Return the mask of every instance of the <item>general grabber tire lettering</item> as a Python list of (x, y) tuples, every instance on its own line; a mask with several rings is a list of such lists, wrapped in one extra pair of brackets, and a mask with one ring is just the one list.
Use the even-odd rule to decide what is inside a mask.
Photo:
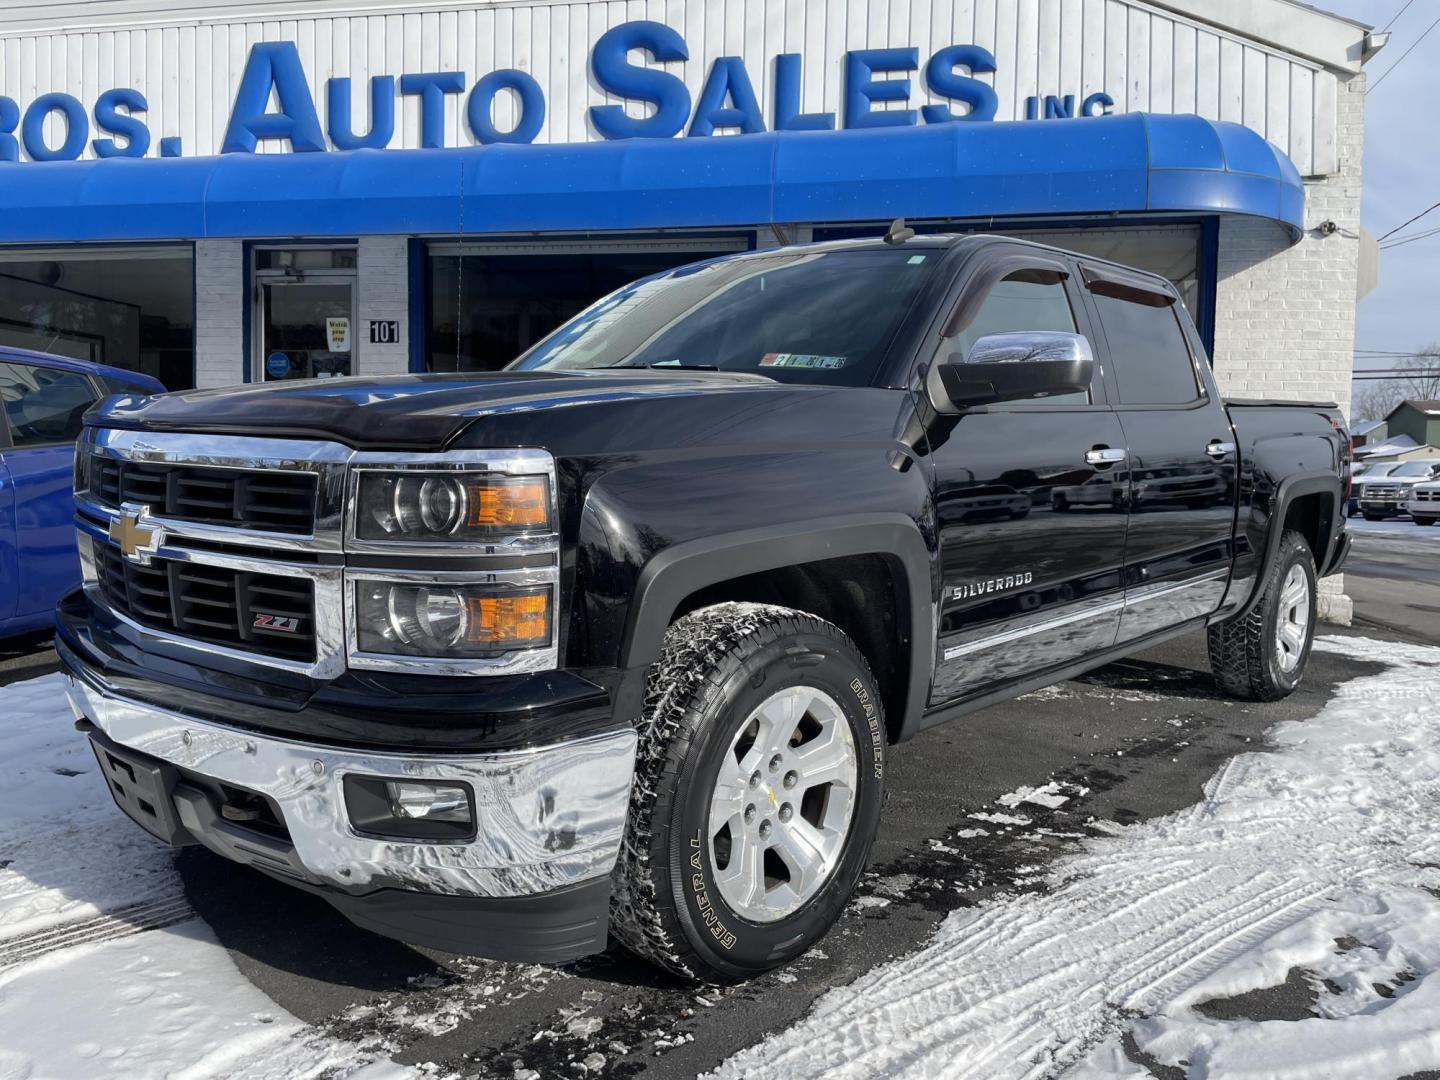
[(1274, 563), (1267, 572), (1259, 601), (1246, 616), (1213, 626), (1207, 632), (1211, 667), (1223, 693), (1242, 700), (1273, 701), (1288, 696), (1299, 685), (1308, 663), (1316, 624), (1316, 571), (1310, 547), (1299, 531), (1284, 532)]
[(629, 949), (678, 975), (707, 982), (735, 982), (787, 963), (819, 939), (838, 918), (867, 861), (883, 801), (886, 736), (878, 689), (864, 657), (841, 629), (812, 615), (774, 606), (727, 602), (689, 613), (670, 626), (661, 655), (650, 671), (626, 835), (615, 873), (611, 930)]

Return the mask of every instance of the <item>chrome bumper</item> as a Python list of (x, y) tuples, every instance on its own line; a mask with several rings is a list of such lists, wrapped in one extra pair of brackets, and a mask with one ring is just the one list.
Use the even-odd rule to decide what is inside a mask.
[[(127, 699), (69, 674), (66, 694), (76, 718), (89, 720), (116, 744), (186, 771), (268, 796), (280, 809), (297, 859), (313, 882), (357, 894), (387, 887), (454, 896), (513, 897), (546, 892), (609, 875), (614, 865), (625, 826), (636, 744), (634, 731), (617, 732), (526, 750), (467, 756), (390, 754), (305, 744), (228, 728)], [(342, 782), (346, 774), (462, 781), (474, 787), (478, 837), (465, 843), (407, 842), (362, 836), (352, 829), (344, 804)]]

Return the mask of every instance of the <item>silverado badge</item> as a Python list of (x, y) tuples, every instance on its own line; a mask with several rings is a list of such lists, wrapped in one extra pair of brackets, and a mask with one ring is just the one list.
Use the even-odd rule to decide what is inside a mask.
[(150, 513), (149, 507), (143, 504), (125, 503), (119, 514), (109, 525), (108, 537), (119, 546), (122, 553), (126, 558), (143, 566), (147, 566), (165, 540), (165, 531), (161, 526), (149, 524), (146, 520)]

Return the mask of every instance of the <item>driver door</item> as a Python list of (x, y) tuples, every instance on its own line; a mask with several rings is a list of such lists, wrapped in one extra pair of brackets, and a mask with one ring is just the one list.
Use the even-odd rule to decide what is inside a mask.
[[(1089, 391), (1063, 398), (985, 406), (936, 421), (929, 443), (944, 585), (931, 707), (939, 707), (1033, 677), (1113, 646), (1122, 608), (1129, 476), (1123, 431), (1110, 405), (1099, 361)], [(1029, 248), (996, 246), (977, 252), (978, 265), (963, 269), (952, 315), (934, 357), (965, 355), (983, 335), (1028, 331), (1060, 331), (1085, 335), (1099, 356), (1078, 287), (1077, 268), (1068, 260)]]

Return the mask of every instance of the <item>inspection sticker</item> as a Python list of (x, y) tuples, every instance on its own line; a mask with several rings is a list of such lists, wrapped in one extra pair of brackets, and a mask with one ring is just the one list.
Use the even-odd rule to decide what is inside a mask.
[(819, 369), (839, 369), (845, 367), (848, 362), (848, 357), (838, 356), (827, 356), (808, 354), (778, 353), (772, 352), (764, 355), (759, 362), (759, 366), (766, 366)]

